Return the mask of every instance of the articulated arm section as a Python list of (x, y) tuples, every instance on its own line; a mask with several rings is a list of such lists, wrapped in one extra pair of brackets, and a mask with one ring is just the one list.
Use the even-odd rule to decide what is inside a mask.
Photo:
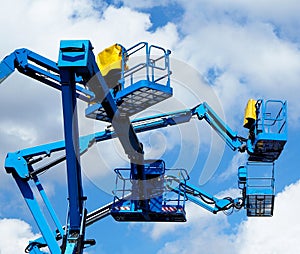
[[(247, 151), (255, 161), (256, 153), (260, 153), (261, 147), (261, 141), (265, 143), (265, 157), (270, 153), (270, 138), (260, 137), (253, 147), (247, 148), (246, 144), (250, 144), (249, 140), (240, 137), (228, 127), (216, 113), (205, 103), (199, 104), (195, 108), (148, 117), (130, 121), (129, 116), (137, 113), (127, 114), (129, 106), (122, 111), (120, 101), (127, 98), (136, 98), (140, 103), (139, 95), (145, 85), (151, 86), (166, 76), (147, 82), (137, 82), (137, 89), (117, 96), (108, 85), (98, 68), (90, 41), (86, 40), (78, 41), (61, 41), (58, 64), (27, 49), (18, 49), (6, 57), (0, 64), (0, 84), (16, 69), (23, 74), (61, 91), (63, 111), (65, 140), (22, 150), (17, 152), (8, 154), (5, 163), (6, 172), (12, 174), (42, 234), (41, 238), (29, 244), (27, 251), (31, 253), (45, 253), (39, 250), (40, 247), (48, 246), (50, 253), (81, 254), (85, 246), (92, 245), (94, 241), (85, 239), (85, 227), (109, 215), (112, 208), (111, 203), (88, 214), (85, 205), (86, 198), (83, 193), (81, 174), (80, 157), (95, 143), (114, 138), (118, 138), (131, 163), (130, 174), (132, 189), (131, 198), (134, 202), (134, 212), (141, 211), (146, 214), (156, 202), (162, 204), (160, 200), (148, 199), (147, 186), (143, 180), (152, 179), (152, 174), (147, 173), (144, 158), (143, 146), (139, 141), (137, 133), (156, 129), (188, 122), (195, 116), (200, 120), (205, 119), (232, 150)], [(68, 212), (66, 225), (62, 226), (55, 213), (38, 178), (39, 174), (66, 160), (68, 195)], [(241, 208), (244, 202), (243, 198), (232, 199), (228, 197), (220, 199), (208, 194), (196, 187), (177, 179), (175, 188), (169, 185), (169, 189), (213, 213)], [(89, 103), (94, 102), (102, 107), (97, 109), (100, 113), (105, 112), (106, 121), (111, 123), (112, 127), (97, 133), (79, 137), (79, 133), (77, 113), (77, 98)], [(41, 197), (50, 216), (45, 216), (28, 181), (32, 181)], [(153, 100), (157, 102), (165, 99), (172, 95), (172, 90), (160, 97), (158, 101), (154, 99), (151, 95), (160, 96), (156, 89), (152, 88), (146, 100)], [(39, 167), (37, 163), (59, 151), (65, 151), (63, 155)], [(279, 145), (283, 148), (286, 141), (286, 134), (283, 138), (274, 144), (274, 148)], [(283, 117), (279, 133), (285, 128), (285, 117)], [(170, 75), (169, 66), (167, 57), (166, 67), (158, 70), (168, 69), (167, 77)], [(149, 66), (153, 69), (158, 58)], [(280, 153), (276, 153), (271, 157), (276, 159)], [(56, 230), (52, 230), (50, 225), (55, 225)], [(56, 242), (62, 239), (61, 247)], [(159, 171), (154, 173), (161, 175), (165, 173)], [(281, 121), (281, 117), (277, 116), (276, 121)], [(163, 50), (166, 57), (170, 54)], [(48, 219), (52, 219), (51, 224), (48, 224)], [(155, 216), (157, 211), (152, 207)], [(124, 203), (119, 199), (120, 205)]]
[[(53, 143), (42, 145), (36, 147), (24, 149), (16, 152), (8, 154), (5, 162), (5, 166), (7, 173), (11, 173), (15, 179), (28, 206), (36, 222), (42, 233), (43, 237), (33, 242), (28, 248), (32, 251), (40, 246), (48, 246), (52, 253), (61, 253), (56, 241), (66, 234), (65, 229), (61, 224), (38, 178), (38, 175), (48, 170), (54, 166), (66, 160), (66, 156), (64, 155), (39, 168), (33, 169), (34, 164), (50, 157), (54, 153), (66, 150), (66, 146), (65, 141), (59, 141)], [(180, 112), (167, 114), (159, 117), (157, 116), (152, 118), (135, 120), (133, 124), (134, 131), (137, 133), (177, 124), (189, 121), (191, 116), (188, 110)], [(79, 138), (79, 146), (80, 154), (84, 154), (93, 144), (117, 137), (115, 130), (107, 129), (107, 130), (84, 136)], [(33, 180), (40, 195), (58, 231), (52, 231), (39, 205), (29, 184), (29, 180)], [(110, 214), (111, 203), (88, 214), (87, 214), (84, 227), (90, 225), (99, 220), (104, 218)]]
[(230, 129), (228, 125), (226, 125), (220, 117), (210, 108), (208, 104), (204, 102), (192, 110), (193, 114), (197, 115), (199, 120), (205, 119), (210, 125), (226, 143), (232, 150), (234, 150), (238, 149), (239, 151), (243, 151), (244, 149), (242, 148), (243, 142), (247, 141), (246, 140), (246, 139), (240, 137), (234, 132)]
[[(27, 49), (24, 48), (16, 50), (12, 53), (4, 58), (0, 63), (0, 84), (17, 69), (21, 73), (61, 91), (61, 84), (60, 71), (56, 63), (42, 56)], [(94, 97), (94, 93), (86, 89), (79, 85), (76, 85), (76, 91), (77, 89), (76, 97), (87, 102)], [(83, 79), (79, 76), (76, 80), (77, 83), (83, 83)]]
[(235, 132), (231, 130), (229, 126), (225, 124), (223, 120), (210, 108), (208, 104), (204, 102), (204, 103), (198, 105), (192, 109), (190, 109), (158, 115), (136, 120), (132, 122), (134, 126), (138, 126), (142, 125), (146, 129), (155, 129), (179, 124), (187, 122), (191, 120), (193, 116), (197, 116), (199, 120), (205, 119), (208, 123), (218, 134), (226, 143), (232, 150), (238, 149), (239, 152), (244, 152), (247, 139), (239, 136)]
[[(64, 155), (39, 168), (35, 169), (33, 167), (34, 164), (41, 161), (46, 158), (50, 157), (53, 153), (66, 150), (65, 140), (56, 142), (39, 146), (18, 151), (14, 153), (9, 153), (6, 158), (5, 167), (8, 173), (12, 173), (41, 231), (44, 239), (40, 241), (45, 245), (45, 241), (49, 247), (54, 246), (53, 242), (59, 239), (54, 231), (54, 233), (50, 229), (35, 198), (33, 198), (33, 193), (28, 183), (30, 179), (34, 181), (49, 211), (61, 237), (65, 234), (64, 230), (57, 218), (53, 209), (38, 179), (38, 175), (44, 172), (54, 166), (66, 160), (66, 156)], [(203, 110), (203, 103), (191, 110), (190, 109), (153, 116), (134, 120), (132, 124), (134, 132), (138, 133), (188, 122), (192, 119), (193, 115), (197, 114), (199, 119), (210, 119), (207, 114)], [(227, 210), (234, 207), (239, 209), (240, 205), (240, 199), (234, 200), (230, 198), (218, 199), (189, 184), (180, 183), (179, 187), (172, 190), (183, 195), (189, 200), (214, 213)], [(117, 133), (114, 129), (108, 128), (107, 130), (84, 136), (79, 138), (79, 150), (81, 155), (88, 151), (91, 146), (96, 143), (118, 137)], [(85, 223), (87, 226), (105, 217), (110, 214), (110, 210), (111, 204), (110, 204), (87, 215)], [(227, 134), (234, 140), (239, 140), (234, 134), (227, 132), (220, 127), (220, 132)], [(234, 147), (241, 144), (237, 141)], [(220, 123), (220, 120), (215, 122)], [(227, 142), (230, 144), (234, 142)]]
[(233, 209), (241, 209), (243, 206), (243, 200), (242, 198), (238, 198), (234, 199), (230, 197), (226, 197), (221, 199), (215, 197), (209, 194), (202, 190), (198, 187), (192, 185), (192, 184), (185, 182), (180, 182), (178, 186), (179, 187), (174, 188), (170, 187), (170, 191), (171, 190), (176, 193), (181, 195), (190, 201), (215, 214), (218, 212), (222, 211), (227, 214), (231, 213)]
[[(27, 179), (34, 175), (37, 175), (64, 161), (66, 157), (64, 156), (61, 157), (44, 166), (29, 173), (28, 169), (28, 165), (32, 165), (52, 155), (53, 153), (65, 150), (65, 141), (58, 141), (56, 142), (47, 144), (25, 149), (12, 153), (8, 153), (5, 164), (5, 167), (8, 173), (12, 173), (14, 171), (22, 178)], [(186, 110), (157, 116), (138, 119), (132, 122), (134, 130), (137, 133), (143, 132), (156, 129), (187, 122), (191, 119), (192, 116), (190, 110)], [(80, 148), (80, 154), (84, 154), (95, 143), (118, 137), (116, 133), (113, 129), (107, 129), (107, 130), (83, 136), (79, 138)]]
[(178, 189), (182, 192), (184, 190), (185, 190), (187, 199), (196, 204), (215, 214), (216, 213), (220, 211), (226, 212), (226, 211), (234, 209), (241, 209), (243, 206), (243, 199), (241, 198), (232, 199), (231, 197), (226, 197), (222, 199), (217, 198), (192, 185), (189, 183), (181, 183)]
[[(77, 61), (77, 55), (73, 55), (77, 51), (81, 54), (80, 50), (85, 50), (75, 43), (72, 48), (68, 45), (61, 44), (61, 50), (59, 64), (56, 63), (27, 49), (18, 49), (6, 57), (0, 64), (0, 84), (16, 69), (25, 75), (42, 82), (58, 90), (62, 90), (63, 84), (68, 81), (69, 76), (65, 72), (65, 68), (70, 67), (66, 57), (73, 58)], [(120, 117), (115, 104), (100, 73), (94, 61), (88, 68), (76, 67), (78, 70), (75, 77), (76, 89), (76, 96), (81, 99), (88, 102), (94, 99), (99, 100), (102, 104), (109, 117), (114, 120), (112, 123), (128, 156), (134, 161), (139, 159), (134, 157), (142, 157), (142, 148), (127, 117)], [(160, 128), (169, 125), (174, 125), (183, 122), (188, 122), (193, 115), (197, 115), (200, 120), (204, 118), (217, 132), (233, 150), (240, 149), (242, 144), (241, 140), (215, 113), (205, 102), (191, 110), (187, 110), (143, 119), (149, 123), (143, 125), (144, 128), (155, 129), (152, 127)], [(82, 85), (87, 85), (91, 90), (85, 89)], [(87, 53), (89, 57), (93, 53)], [(92, 78), (94, 74), (96, 78)]]

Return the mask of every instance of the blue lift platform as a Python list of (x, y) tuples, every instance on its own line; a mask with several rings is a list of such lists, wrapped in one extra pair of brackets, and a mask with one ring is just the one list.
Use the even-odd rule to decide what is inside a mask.
[(287, 140), (287, 104), (285, 101), (273, 100), (265, 100), (267, 101), (261, 100), (253, 101), (252, 107), (255, 107), (254, 114), (255, 114), (252, 126), (249, 126), (249, 138), (247, 142), (247, 146), (249, 155), (249, 161), (272, 162), (278, 158), (282, 151)]
[(274, 163), (258, 162), (248, 162), (246, 166), (241, 166), (238, 170), (239, 188), (242, 190), (244, 202), (244, 206), (247, 211), (247, 216), (252, 217), (268, 217), (273, 216), (273, 212), (275, 195), (275, 189), (274, 184), (275, 180), (274, 175)]
[[(41, 232), (41, 237), (29, 243), (26, 252), (33, 254), (45, 254), (42, 247), (47, 247), (52, 254), (83, 254), (83, 249), (95, 244), (94, 239), (85, 239), (85, 227), (111, 214), (116, 221), (181, 222), (186, 222), (185, 203), (188, 200), (215, 214), (221, 211), (228, 213), (234, 209), (246, 208), (248, 216), (260, 217), (273, 215), (274, 197), (274, 162), (280, 155), (287, 140), (287, 102), (271, 100), (252, 101), (247, 107), (245, 128), (249, 128), (249, 138), (243, 138), (235, 132), (204, 102), (193, 108), (138, 119), (131, 121), (129, 117), (146, 109), (172, 96), (173, 92), (170, 83), (169, 50), (143, 42), (137, 44), (127, 50), (117, 43), (103, 53), (109, 57), (114, 53), (112, 65), (104, 71), (96, 59), (91, 42), (87, 40), (61, 41), (58, 62), (54, 62), (27, 49), (17, 49), (0, 62), (0, 84), (16, 69), (23, 74), (61, 91), (64, 126), (64, 140), (21, 150), (7, 155), (5, 163), (6, 172), (13, 176)], [(240, 167), (238, 171), (239, 187), (242, 191), (242, 197), (235, 198), (227, 197), (220, 199), (189, 183), (189, 177), (185, 169), (167, 169), (163, 160), (145, 160), (143, 147), (138, 138), (137, 133), (148, 131), (184, 123), (196, 118), (200, 120), (204, 119), (219, 135), (233, 151), (245, 152), (249, 154), (247, 165)], [(116, 178), (113, 202), (89, 213), (86, 206), (87, 198), (84, 194), (81, 175), (80, 158), (93, 144), (113, 138), (118, 138), (130, 163), (130, 168), (115, 168)], [(66, 225), (61, 224), (39, 179), (39, 175), (62, 162), (66, 163), (68, 198), (68, 209), (66, 217)], [(89, 104), (85, 112), (87, 117), (109, 123), (109, 127), (103, 131), (80, 137), (79, 132), (77, 110), (77, 98)], [(61, 157), (50, 158), (55, 152), (65, 152)], [(43, 206), (37, 201), (36, 194), (40, 194)], [(46, 158), (51, 161), (42, 165), (38, 163)], [(44, 210), (47, 210), (50, 216), (45, 216)], [(37, 191), (31, 189), (35, 186)]]
[[(126, 50), (123, 50), (119, 75), (120, 90), (114, 91), (114, 99), (120, 113), (122, 115), (130, 116), (140, 112), (172, 96), (173, 91), (170, 85), (170, 77), (171, 73), (169, 63), (169, 57), (171, 51), (154, 45), (149, 45), (145, 42), (141, 42)], [(103, 121), (111, 122), (112, 120), (108, 115), (101, 102), (92, 102), (86, 110), (86, 115), (87, 117)]]
[[(177, 184), (180, 182), (186, 182), (189, 178), (187, 172), (183, 169), (166, 169), (164, 161), (160, 160), (156, 161), (149, 161), (149, 160), (144, 163), (146, 179), (142, 181), (140, 180), (133, 180), (132, 172), (130, 168), (119, 168), (115, 169), (116, 177), (116, 184), (114, 192), (114, 200), (111, 211), (111, 214), (116, 221), (129, 221), (180, 222), (186, 222), (185, 207), (184, 188), (181, 194), (172, 192), (172, 190), (169, 185), (169, 179), (177, 178)], [(137, 204), (143, 200), (147, 200), (147, 209), (137, 209)], [(142, 185), (147, 188), (144, 192), (141, 191)], [(140, 196), (142, 192), (144, 196)]]

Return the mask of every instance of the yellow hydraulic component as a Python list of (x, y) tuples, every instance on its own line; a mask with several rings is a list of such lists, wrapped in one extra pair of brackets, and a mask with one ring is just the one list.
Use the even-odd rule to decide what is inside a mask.
[[(119, 81), (121, 77), (122, 63), (122, 50), (125, 50), (122, 46), (118, 44), (115, 44), (107, 48), (102, 51), (97, 55), (96, 62), (109, 88), (114, 88), (114, 89), (116, 93), (119, 89), (120, 91), (120, 86)], [(127, 66), (125, 66), (125, 69), (127, 69)]]
[(110, 70), (115, 69), (121, 69), (122, 67), (122, 46), (118, 45), (119, 44), (115, 44), (105, 49), (98, 54), (97, 57), (96, 61), (99, 68), (103, 76), (106, 76)]
[(256, 100), (252, 99), (249, 99), (247, 105), (245, 109), (244, 122), (243, 126), (246, 128), (250, 129), (253, 124), (256, 120), (257, 118), (256, 113), (256, 109), (255, 104), (256, 106)]

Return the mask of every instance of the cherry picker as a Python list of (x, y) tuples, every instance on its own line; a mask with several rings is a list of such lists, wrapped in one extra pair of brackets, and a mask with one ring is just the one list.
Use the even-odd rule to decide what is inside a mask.
[[(48, 247), (51, 253), (82, 254), (84, 248), (95, 244), (95, 240), (86, 238), (85, 228), (110, 214), (116, 221), (182, 222), (186, 221), (185, 204), (188, 200), (213, 213), (245, 208), (248, 216), (272, 216), (274, 200), (274, 162), (280, 155), (287, 140), (287, 106), (285, 101), (265, 100), (249, 101), (245, 116), (245, 127), (249, 129), (249, 137), (243, 138), (229, 128), (207, 103), (203, 102), (193, 108), (131, 120), (130, 117), (172, 96), (173, 92), (170, 80), (169, 50), (143, 42), (126, 49), (119, 44), (111, 46), (95, 57), (91, 43), (87, 40), (65, 40), (60, 43), (59, 55), (57, 63), (27, 49), (18, 49), (3, 59), (0, 65), (0, 82), (4, 81), (16, 69), (21, 73), (56, 89), (61, 92), (64, 124), (64, 140), (8, 153), (5, 162), (6, 172), (12, 175), (43, 236), (30, 242), (26, 249), (26, 253), (44, 254), (43, 247)], [(189, 122), (195, 118), (206, 121), (220, 136), (233, 151), (248, 152), (248, 164), (238, 169), (238, 185), (242, 193), (241, 197), (233, 198), (229, 197), (217, 198), (189, 182), (189, 175), (185, 169), (168, 169), (161, 159), (145, 160), (143, 146), (137, 137), (139, 133)], [(80, 158), (97, 142), (118, 138), (128, 158), (129, 168), (115, 168), (116, 183), (112, 202), (91, 212), (87, 210), (87, 200), (82, 186)], [(66, 164), (68, 196), (68, 209), (65, 226), (60, 222), (52, 206), (38, 176), (62, 162)], [(112, 127), (103, 131), (79, 137), (77, 109), (77, 100), (85, 101), (88, 105), (85, 112), (86, 117), (106, 122)], [(51, 217), (46, 217), (38, 202), (30, 184), (34, 185)], [(127, 66), (128, 58), (137, 53), (143, 53), (144, 59), (135, 65)], [(258, 176), (252, 173), (252, 168), (269, 165), (269, 175), (263, 174), (258, 170)], [(55, 158), (42, 166), (38, 163), (59, 152), (64, 152), (63, 156)]]

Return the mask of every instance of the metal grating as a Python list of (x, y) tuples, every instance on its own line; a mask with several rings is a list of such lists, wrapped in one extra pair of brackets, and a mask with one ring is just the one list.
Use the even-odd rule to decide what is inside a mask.
[[(152, 106), (172, 96), (172, 94), (152, 88), (148, 87), (142, 87), (126, 95), (121, 99), (117, 101), (118, 108), (120, 113), (129, 116), (133, 115), (146, 109), (147, 108)], [(86, 114), (87, 117), (103, 121), (111, 122), (111, 119), (107, 115), (101, 104), (97, 104), (98, 108), (92, 112)]]
[(273, 215), (274, 197), (274, 195), (250, 195), (248, 196), (247, 197), (247, 203), (246, 207), (247, 211), (247, 216), (258, 217), (260, 216), (265, 217), (269, 217)]

